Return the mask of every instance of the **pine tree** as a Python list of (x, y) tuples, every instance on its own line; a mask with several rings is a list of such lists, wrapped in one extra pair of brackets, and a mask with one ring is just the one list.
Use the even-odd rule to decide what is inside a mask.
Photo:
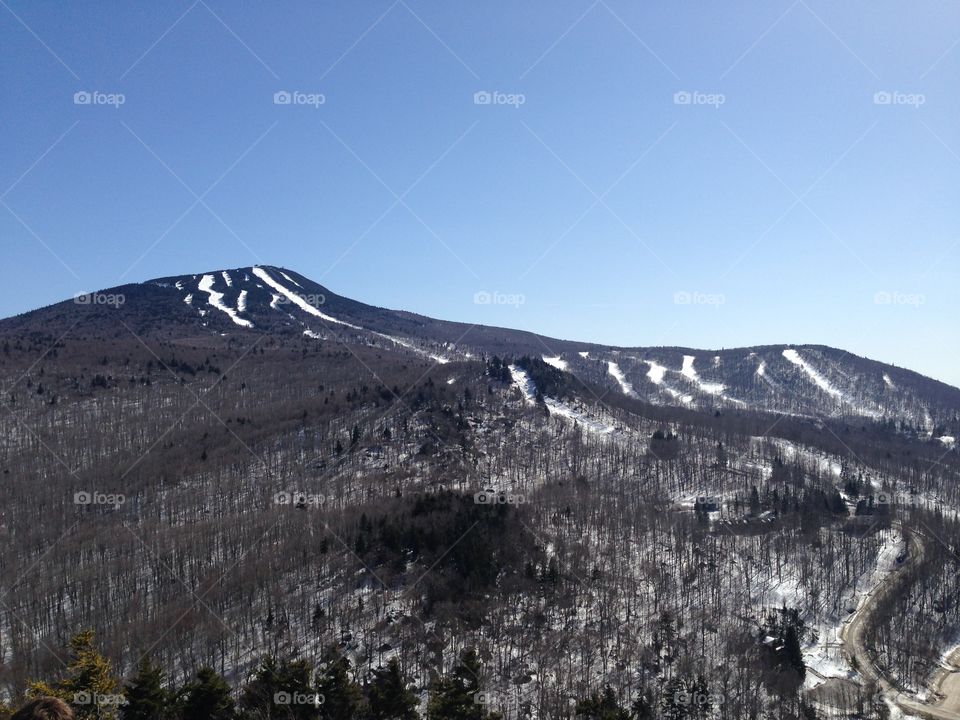
[(310, 684), (310, 668), (305, 661), (294, 660), (278, 663), (272, 656), (263, 659), (253, 679), (245, 686), (240, 701), (245, 718), (271, 720), (312, 720), (321, 716), (317, 694)]
[(595, 692), (588, 698), (577, 703), (575, 711), (576, 717), (586, 720), (629, 720), (629, 713), (621, 707), (611, 686), (606, 686), (602, 693)]
[(30, 683), (28, 693), (32, 696), (50, 696), (57, 697), (72, 705), (78, 720), (115, 720), (121, 697), (119, 693), (120, 683), (113, 674), (109, 661), (100, 654), (93, 645), (94, 634), (93, 630), (85, 630), (76, 634), (69, 642), (71, 659), (67, 668), (67, 676), (51, 687), (41, 682)]
[(181, 692), (180, 705), (180, 720), (236, 720), (237, 716), (229, 685), (212, 668), (204, 667), (197, 672), (196, 679), (187, 685)]
[(126, 704), (121, 707), (120, 714), (121, 720), (164, 720), (170, 717), (169, 708), (171, 704), (170, 694), (163, 686), (163, 671), (158, 667), (153, 665), (148, 657), (144, 656), (139, 663), (136, 675), (129, 682), (125, 688)]
[(338, 653), (335, 649), (331, 649), (326, 655), (320, 674), (317, 679), (317, 691), (322, 697), (322, 708), (324, 720), (352, 720), (358, 716), (361, 706), (362, 695), (359, 687), (349, 676), (350, 663), (348, 659)]
[(448, 676), (439, 678), (432, 685), (427, 711), (428, 720), (498, 720), (501, 716), (496, 713), (487, 713), (482, 702), (480, 678), (482, 670), (476, 651), (471, 648), (462, 653), (461, 659)]
[(420, 716), (417, 710), (418, 701), (416, 695), (407, 688), (396, 658), (392, 658), (388, 663), (386, 668), (375, 670), (373, 680), (367, 689), (367, 695), (369, 706), (368, 715), (371, 720), (419, 720)]

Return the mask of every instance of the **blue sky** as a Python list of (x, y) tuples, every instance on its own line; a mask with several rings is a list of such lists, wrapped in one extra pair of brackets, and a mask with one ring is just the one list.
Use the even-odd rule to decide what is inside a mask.
[[(75, 3), (3, 0), (0, 4), (0, 232), (6, 276), (0, 287), (0, 316), (12, 315), (89, 290), (161, 276), (262, 263), (288, 266), (351, 298), (449, 319), (530, 329), (554, 336), (623, 345), (680, 345), (709, 348), (784, 342), (828, 344), (907, 367), (960, 386), (958, 307), (960, 255), (960, 93), (960, 7), (954, 3), (782, 0), (766, 3), (631, 3), (620, 0), (533, 2), (259, 2)], [(486, 292), (514, 302), (476, 303), (478, 292)], [(273, 102), (282, 91), (299, 93), (290, 105)]]

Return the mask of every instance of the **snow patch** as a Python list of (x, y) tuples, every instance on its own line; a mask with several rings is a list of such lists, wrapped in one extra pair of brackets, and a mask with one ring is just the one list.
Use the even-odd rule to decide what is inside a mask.
[(716, 395), (722, 394), (725, 387), (723, 384), (706, 382), (701, 379), (694, 367), (695, 356), (689, 355), (684, 355), (681, 374), (696, 384), (700, 390), (706, 393)]
[(560, 356), (552, 357), (542, 356), (543, 361), (548, 364), (560, 370), (565, 371), (568, 369), (568, 365), (566, 361), (562, 360)]
[(184, 298), (184, 302), (189, 305), (192, 305), (193, 295), (194, 294), (189, 294)]
[(887, 387), (892, 390), (896, 390), (897, 387), (892, 380), (888, 374), (884, 373), (882, 377)]
[(832, 396), (839, 399), (843, 397), (842, 392), (836, 388), (821, 374), (804, 360), (795, 349), (789, 348), (783, 350), (782, 354), (788, 361), (801, 368), (811, 381), (815, 384), (822, 390)]
[(660, 365), (654, 361), (648, 360), (647, 362), (650, 366), (647, 376), (653, 383), (658, 385), (662, 384), (667, 368)]
[(254, 267), (252, 270), (255, 275), (262, 280), (270, 287), (285, 297), (305, 312), (326, 321), (346, 326), (356, 330), (361, 330), (364, 328), (337, 319), (322, 312), (309, 303), (299, 295), (279, 283), (275, 280), (261, 267)]
[(238, 300), (238, 311), (242, 313), (247, 311), (247, 298), (248, 290), (242, 290), (239, 295)]
[(622, 371), (616, 362), (612, 361), (608, 361), (608, 372), (618, 383), (623, 393), (630, 397), (635, 397), (637, 396), (631, 383), (627, 381)]
[(232, 279), (227, 271), (223, 271), (221, 274), (227, 286), (228, 287), (232, 287), (233, 283)]
[(235, 309), (224, 304), (223, 301), (224, 294), (213, 290), (214, 276), (211, 274), (206, 274), (201, 279), (198, 285), (199, 290), (208, 294), (208, 304), (226, 314), (230, 317), (233, 322), (239, 326), (249, 328), (253, 328), (253, 323), (249, 321), (239, 317)]
[(287, 274), (285, 272), (281, 271), (280, 272), (280, 273), (286, 280), (303, 289), (301, 285)]
[(583, 358), (588, 358), (589, 354), (589, 352), (587, 351), (579, 351), (578, 354)]

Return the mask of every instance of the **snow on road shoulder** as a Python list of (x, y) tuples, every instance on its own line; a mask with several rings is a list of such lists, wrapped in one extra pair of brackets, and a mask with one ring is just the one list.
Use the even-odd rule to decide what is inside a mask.
[(905, 551), (906, 543), (900, 532), (894, 530), (887, 533), (879, 549), (875, 563), (841, 594), (838, 613), (822, 618), (816, 626), (817, 640), (803, 648), (804, 663), (813, 672), (808, 674), (804, 684), (806, 688), (815, 687), (829, 678), (852, 678), (855, 673), (843, 656), (841, 648), (841, 631), (852, 615), (848, 611), (852, 608), (859, 610), (862, 605), (885, 579), (897, 567), (897, 558)]
[(285, 297), (291, 302), (305, 312), (326, 321), (346, 326), (358, 330), (362, 330), (363, 328), (335, 318), (322, 312), (305, 300), (304, 298), (282, 285), (273, 278), (261, 267), (254, 267), (252, 270), (255, 276), (259, 278), (271, 288)]
[(224, 304), (223, 301), (224, 294), (213, 289), (214, 277), (212, 274), (206, 274), (201, 279), (198, 285), (198, 290), (208, 294), (208, 304), (220, 311), (228, 315), (234, 323), (242, 327), (253, 328), (253, 323), (245, 319), (239, 317), (237, 310)]

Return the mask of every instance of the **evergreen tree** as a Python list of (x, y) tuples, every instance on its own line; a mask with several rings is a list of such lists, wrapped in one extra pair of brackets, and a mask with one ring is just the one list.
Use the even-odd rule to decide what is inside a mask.
[(612, 688), (608, 684), (602, 693), (595, 692), (588, 698), (577, 703), (575, 711), (576, 717), (586, 720), (629, 720), (629, 713), (621, 707)]
[(319, 675), (317, 679), (317, 691), (322, 697), (322, 717), (326, 720), (352, 720), (360, 714), (362, 695), (359, 687), (349, 676), (350, 661), (332, 648), (326, 655)]
[(480, 696), (481, 690), (480, 677), (482, 669), (479, 659), (475, 650), (471, 648), (463, 652), (460, 661), (447, 676), (439, 678), (432, 684), (427, 711), (428, 720), (499, 720), (500, 714), (486, 712)]
[(197, 672), (196, 679), (190, 683), (181, 691), (180, 706), (180, 720), (236, 720), (237, 716), (230, 688), (224, 680), (212, 668), (204, 667)]
[(169, 708), (171, 704), (170, 694), (163, 686), (164, 675), (160, 668), (153, 665), (148, 657), (144, 656), (139, 663), (136, 675), (129, 682), (125, 688), (126, 704), (121, 707), (120, 714), (121, 720), (165, 720), (170, 717)]
[(272, 656), (263, 659), (254, 677), (245, 686), (239, 703), (245, 720), (311, 720), (321, 717), (318, 694), (311, 686), (310, 677), (310, 668), (305, 661), (294, 660), (278, 663)]
[(115, 720), (122, 696), (119, 693), (120, 683), (113, 674), (109, 661), (100, 654), (93, 645), (94, 634), (93, 630), (84, 630), (75, 635), (69, 642), (71, 660), (67, 667), (67, 676), (51, 687), (41, 682), (29, 683), (28, 692), (29, 696), (51, 696), (59, 698), (72, 705), (78, 720)]
[(642, 690), (639, 694), (631, 706), (631, 720), (654, 720), (654, 697), (650, 690)]
[(416, 695), (407, 688), (396, 658), (392, 658), (388, 663), (386, 668), (375, 670), (373, 680), (367, 689), (367, 695), (369, 707), (368, 714), (370, 720), (419, 720), (420, 716), (417, 710), (418, 701)]

